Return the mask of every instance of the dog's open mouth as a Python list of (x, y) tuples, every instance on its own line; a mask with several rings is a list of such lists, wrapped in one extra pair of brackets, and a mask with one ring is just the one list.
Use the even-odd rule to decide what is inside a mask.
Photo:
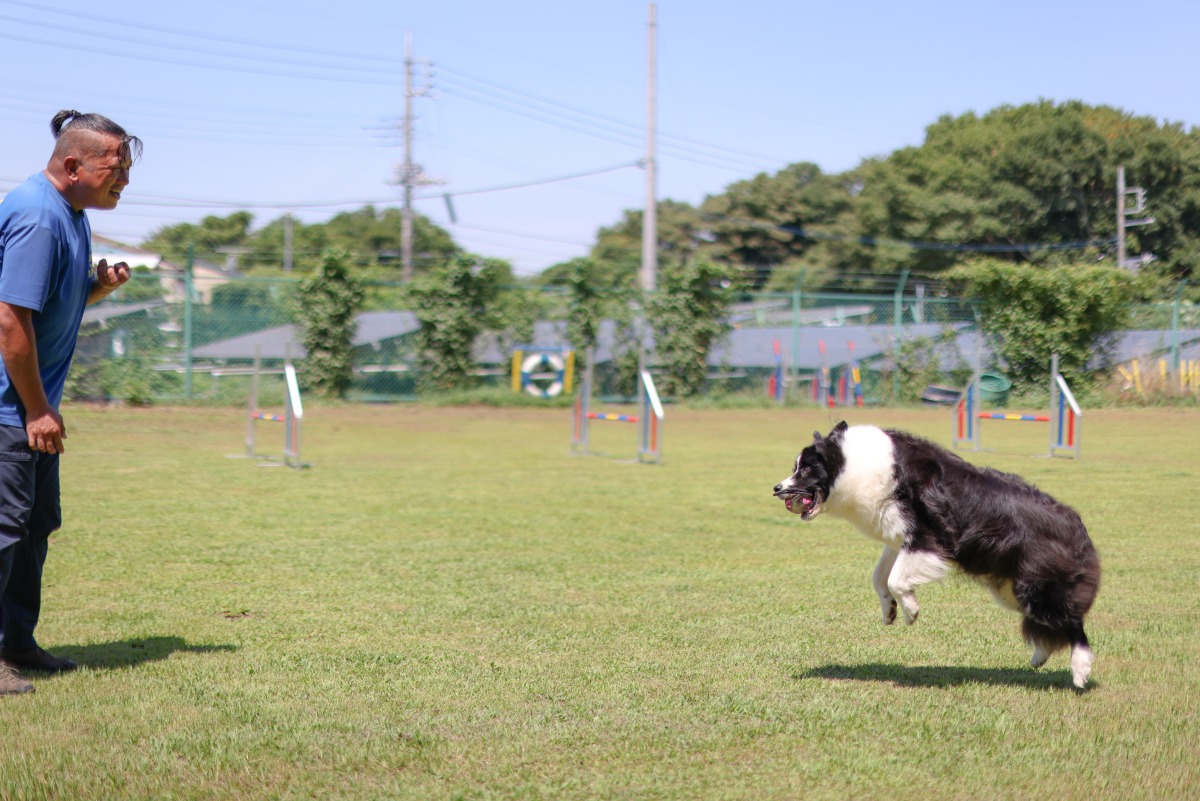
[(784, 501), (787, 510), (792, 513), (801, 515), (806, 520), (816, 509), (816, 499), (812, 494), (804, 492), (783, 492), (776, 495)]

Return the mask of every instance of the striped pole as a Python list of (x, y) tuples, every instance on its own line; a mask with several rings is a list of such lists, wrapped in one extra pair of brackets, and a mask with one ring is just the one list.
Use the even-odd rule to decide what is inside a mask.
[(977, 376), (964, 389), (954, 407), (952, 438), (952, 446), (957, 448), (964, 443), (969, 443), (976, 452), (981, 449), (980, 436), (980, 427), (976, 421), (977, 414), (976, 409), (976, 396), (978, 384)]
[(1058, 371), (1058, 357), (1056, 353), (1052, 358), (1051, 375), (1051, 412), (1055, 414), (1055, 419), (1052, 423), (1051, 430), (1049, 455), (1053, 457), (1062, 453), (1079, 460), (1081, 453), (1082, 411), (1075, 399), (1065, 379)]

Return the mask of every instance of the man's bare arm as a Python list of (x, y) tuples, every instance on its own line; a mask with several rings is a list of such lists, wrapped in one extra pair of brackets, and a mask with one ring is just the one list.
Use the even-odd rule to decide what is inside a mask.
[(27, 433), (31, 450), (60, 454), (65, 451), (62, 440), (66, 438), (65, 426), (59, 413), (50, 406), (40, 376), (31, 309), (0, 301), (0, 355), (10, 380), (25, 408)]

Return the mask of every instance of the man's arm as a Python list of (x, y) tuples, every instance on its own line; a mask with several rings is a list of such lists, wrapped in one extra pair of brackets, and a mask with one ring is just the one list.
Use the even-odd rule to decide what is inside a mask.
[(93, 281), (87, 302), (90, 305), (99, 302), (128, 281), (130, 277), (130, 271), (127, 263), (123, 261), (109, 267), (105, 259), (101, 259), (96, 268), (96, 277)]
[(28, 308), (0, 301), (0, 354), (10, 381), (17, 392), (26, 411), (26, 429), (31, 450), (62, 454), (65, 450), (62, 440), (66, 438), (65, 426), (60, 415), (49, 403), (41, 380), (32, 321), (33, 311)]

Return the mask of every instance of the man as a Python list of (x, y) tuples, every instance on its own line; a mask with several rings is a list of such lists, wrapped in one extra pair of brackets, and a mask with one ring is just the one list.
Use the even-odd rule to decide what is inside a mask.
[(33, 692), (33, 685), (20, 675), (19, 669), (55, 673), (75, 668), (73, 661), (51, 655), (38, 646), (33, 635), (40, 614), (42, 573), (50, 534), (60, 526), (59, 459), (67, 433), (58, 409), (85, 306), (100, 300), (129, 280), (129, 267), (123, 262), (110, 267), (103, 258), (91, 272), (91, 232), (85, 209), (114, 209), (129, 181), (129, 169), (141, 153), (142, 142), (102, 115), (60, 111), (50, 122), (56, 145), (47, 167), (10, 192), (0, 203), (0, 696)]

